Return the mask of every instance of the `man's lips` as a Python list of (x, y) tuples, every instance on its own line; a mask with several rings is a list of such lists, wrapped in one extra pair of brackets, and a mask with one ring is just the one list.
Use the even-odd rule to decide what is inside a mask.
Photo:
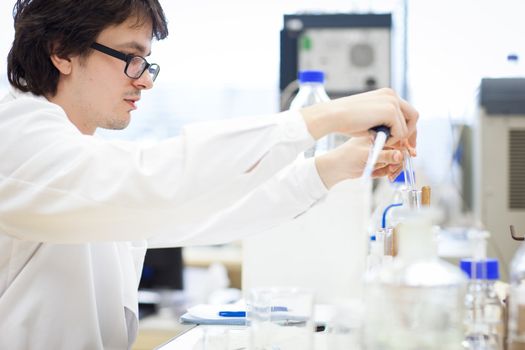
[(139, 99), (124, 99), (133, 109), (137, 109), (136, 102), (138, 102)]

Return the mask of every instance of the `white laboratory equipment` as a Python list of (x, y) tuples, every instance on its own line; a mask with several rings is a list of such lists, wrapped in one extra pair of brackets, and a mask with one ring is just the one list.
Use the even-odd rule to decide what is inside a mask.
[[(253, 287), (276, 286), (289, 286), (310, 288), (316, 291), (316, 302), (329, 302), (341, 298), (360, 298), (362, 291), (362, 278), (365, 271), (367, 248), (367, 228), (371, 212), (370, 204), (371, 192), (371, 182), (365, 182), (356, 179), (341, 182), (332, 188), (326, 197), (316, 204), (305, 213), (291, 221), (269, 230), (260, 235), (243, 239), (243, 253), (242, 286), (245, 291)], [(298, 73), (301, 87), (296, 97), (289, 109), (296, 109), (329, 99), (323, 87), (324, 72), (311, 70)], [(332, 141), (321, 146), (316, 153), (323, 152), (334, 146)], [(337, 135), (329, 135), (328, 140), (332, 140)]]
[(463, 323), (464, 301), (467, 279), (463, 272), (458, 267), (438, 259), (431, 217), (436, 213), (426, 208), (406, 214), (404, 221), (399, 230), (399, 252), (392, 264), (387, 265), (374, 276), (370, 276), (364, 293), (365, 307), (362, 336), (363, 347), (368, 350), (458, 350), (463, 339)]
[(314, 289), (316, 293), (316, 303), (330, 303), (342, 299), (361, 299), (363, 290), (363, 276), (366, 266), (368, 228), (370, 209), (371, 187), (358, 179), (341, 182), (333, 187), (325, 198), (304, 214), (289, 222), (252, 237), (243, 240), (242, 286), (245, 291), (257, 286), (293, 286)]
[(460, 268), (468, 275), (469, 279), (467, 291), (465, 298), (465, 338), (464, 345), (466, 349), (473, 350), (502, 350), (504, 342), (504, 332), (503, 305), (495, 289), (495, 284), (499, 279), (499, 264), (498, 260), (493, 258), (481, 259), (473, 259), (469, 258), (460, 260)]
[[(290, 105), (290, 110), (298, 110), (305, 107), (330, 100), (324, 88), (324, 72), (317, 70), (306, 70), (298, 72), (299, 89), (297, 94), (292, 101)], [(305, 152), (305, 157), (312, 157), (316, 155), (324, 153), (335, 146), (334, 137), (336, 135), (330, 134), (318, 140), (314, 146)]]
[(474, 174), (471, 183), (473, 183), (474, 207), (477, 218), (491, 234), (488, 246), (490, 256), (500, 256), (502, 271), (502, 280), (507, 282), (508, 278), (506, 267), (510, 265), (510, 260), (517, 248), (516, 244), (510, 239), (509, 230), (509, 225), (514, 224), (517, 230), (525, 230), (525, 153), (525, 87), (525, 78), (487, 78), (482, 80), (480, 91), (480, 107), (476, 127), (474, 149)]

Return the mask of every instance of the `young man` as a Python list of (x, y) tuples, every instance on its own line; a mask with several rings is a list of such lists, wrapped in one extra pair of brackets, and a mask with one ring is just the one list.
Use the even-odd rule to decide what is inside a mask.
[[(133, 143), (100, 140), (92, 135), (97, 128), (121, 129), (126, 127), (143, 91), (151, 88), (160, 69), (147, 61), (153, 38), (164, 39), (168, 33), (163, 12), (157, 0), (105, 0), (75, 1), (19, 0), (15, 7), (15, 38), (8, 59), (8, 77), (13, 89), (0, 103), (0, 268), (0, 349), (127, 349), (133, 344), (137, 329), (137, 287), (147, 244), (161, 246), (224, 242), (280, 224), (304, 212), (339, 181), (360, 176), (367, 158), (369, 139), (356, 137), (337, 149), (315, 158), (291, 164), (297, 155), (312, 145), (315, 140), (333, 131), (363, 137), (373, 125), (386, 125), (392, 128), (391, 149), (382, 151), (375, 174), (393, 176), (399, 171), (402, 157), (396, 146), (414, 145), (417, 112), (389, 89), (343, 98), (293, 112), (188, 126), (182, 135), (147, 148)], [(259, 225), (251, 227), (256, 218)]]

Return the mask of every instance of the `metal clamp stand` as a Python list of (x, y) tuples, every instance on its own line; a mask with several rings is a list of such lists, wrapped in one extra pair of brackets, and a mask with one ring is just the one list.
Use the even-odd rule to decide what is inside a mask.
[(525, 240), (525, 236), (517, 236), (513, 225), (510, 225), (510, 232), (513, 239), (517, 241), (523, 241)]

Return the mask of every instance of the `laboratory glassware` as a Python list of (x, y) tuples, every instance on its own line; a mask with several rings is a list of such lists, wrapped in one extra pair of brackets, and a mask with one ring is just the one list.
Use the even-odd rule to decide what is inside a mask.
[(249, 327), (251, 350), (294, 350), (298, 349), (305, 350), (313, 350), (314, 324), (314, 291), (309, 289), (292, 287), (257, 287), (249, 290), (246, 296), (247, 312), (247, 323)]
[(431, 218), (434, 212), (426, 207), (418, 211), (409, 211), (399, 229), (399, 253), (392, 263), (384, 266), (376, 275), (368, 279), (365, 291), (365, 308), (362, 335), (362, 346), (368, 350), (458, 350), (463, 339), (464, 301), (467, 279), (463, 272), (457, 267), (438, 258)]
[(387, 255), (396, 256), (398, 248), (397, 238), (398, 232), (398, 226), (404, 221), (405, 215), (420, 208), (419, 203), (421, 203), (421, 190), (413, 189), (407, 186), (405, 181), (405, 186), (400, 186), (397, 190), (397, 192), (394, 197), (394, 202), (385, 207), (382, 220), (382, 229), (385, 235), (385, 254)]
[(460, 267), (469, 277), (469, 281), (465, 301), (465, 325), (466, 329), (464, 346), (470, 350), (502, 350), (504, 341), (503, 330), (503, 306), (496, 292), (495, 283), (499, 278), (499, 263), (497, 259), (490, 258), (488, 259), (462, 259), (460, 262)]

